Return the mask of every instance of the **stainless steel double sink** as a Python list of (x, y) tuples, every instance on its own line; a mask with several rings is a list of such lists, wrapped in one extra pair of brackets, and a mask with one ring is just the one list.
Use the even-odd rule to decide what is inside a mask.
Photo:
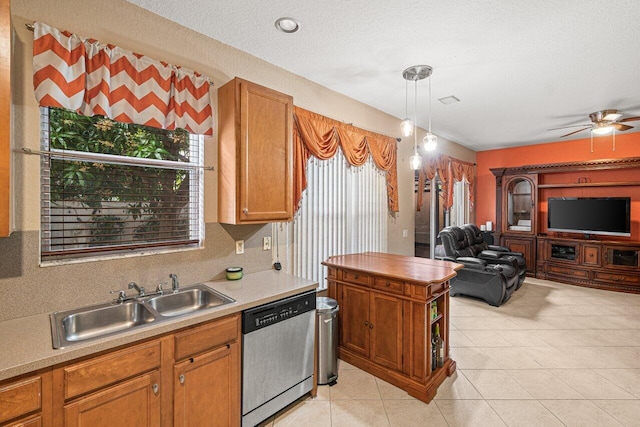
[(63, 348), (69, 345), (94, 339), (107, 337), (123, 332), (170, 320), (177, 317), (235, 302), (235, 300), (202, 284), (198, 284), (190, 287), (184, 288), (174, 293), (157, 294), (128, 300), (121, 302), (107, 303), (60, 312), (55, 312), (50, 315), (53, 341), (53, 348)]

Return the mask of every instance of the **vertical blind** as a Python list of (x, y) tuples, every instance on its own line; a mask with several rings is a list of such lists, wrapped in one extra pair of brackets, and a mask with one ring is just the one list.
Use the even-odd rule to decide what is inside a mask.
[(319, 283), (320, 287), (325, 288), (326, 267), (320, 264), (330, 256), (367, 251), (387, 251), (387, 226), (388, 208), (386, 176), (370, 160), (360, 167), (349, 166), (340, 149), (335, 156), (329, 160), (310, 159), (307, 168), (308, 186), (303, 196), (300, 208), (292, 223), (289, 223), (287, 233), (291, 238), (289, 254), (292, 273)]

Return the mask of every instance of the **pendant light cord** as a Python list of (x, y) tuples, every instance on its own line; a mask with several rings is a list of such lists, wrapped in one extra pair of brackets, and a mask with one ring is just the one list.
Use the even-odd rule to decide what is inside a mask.
[(428, 124), (429, 128), (428, 130), (430, 134), (431, 132), (431, 122), (432, 108), (431, 99), (432, 101), (431, 88), (431, 82), (432, 76), (430, 76), (429, 79), (429, 122)]
[(409, 80), (405, 79), (405, 118), (408, 118), (408, 81)]
[(418, 78), (417, 74), (414, 80), (415, 89), (414, 98), (414, 153), (417, 154), (417, 86)]

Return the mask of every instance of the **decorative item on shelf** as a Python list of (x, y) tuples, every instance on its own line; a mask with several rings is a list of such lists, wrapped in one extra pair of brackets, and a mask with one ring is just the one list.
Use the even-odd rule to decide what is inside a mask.
[(431, 302), (430, 310), (431, 308), (431, 319), (432, 321), (436, 319), (438, 315), (438, 313), (437, 300), (436, 302), (435, 300)]
[(226, 278), (229, 280), (238, 280), (242, 278), (243, 276), (243, 268), (241, 267), (230, 267), (226, 269)]
[[(443, 366), (444, 362), (444, 348), (443, 341), (440, 335), (440, 324), (436, 322), (435, 327), (435, 331), (434, 336), (432, 341), (433, 343), (433, 348), (435, 349), (435, 353), (436, 367), (438, 368)], [(433, 367), (433, 361), (432, 364)]]
[[(414, 138), (414, 152), (410, 159), (410, 168), (417, 171), (422, 165), (422, 156), (418, 153), (417, 142), (417, 82), (431, 76), (433, 70), (431, 66), (425, 65), (415, 65), (404, 70), (402, 74), (407, 83), (410, 80), (414, 81), (414, 118), (413, 123), (408, 119), (403, 120), (401, 125), (403, 136), (410, 136), (409, 128), (412, 126), (412, 131)], [(426, 150), (430, 151), (434, 150), (437, 143), (437, 138), (431, 132), (431, 111), (429, 111), (429, 130), (424, 139)], [(431, 109), (431, 92), (429, 89), (429, 104)], [(406, 96), (406, 107), (408, 103), (408, 90)]]

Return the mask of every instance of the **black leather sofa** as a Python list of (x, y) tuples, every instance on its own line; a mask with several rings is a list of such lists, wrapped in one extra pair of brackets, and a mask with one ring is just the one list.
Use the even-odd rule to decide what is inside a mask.
[(465, 295), (480, 298), (494, 306), (499, 306), (507, 301), (515, 290), (521, 285), (518, 261), (514, 255), (510, 255), (500, 250), (486, 249), (478, 252), (472, 247), (464, 230), (458, 227), (453, 226), (444, 228), (438, 235), (443, 244), (436, 248), (436, 257), (464, 264), (464, 269), (459, 270), (457, 276), (451, 280), (450, 296)]
[(470, 246), (474, 254), (475, 257), (486, 258), (486, 251), (498, 251), (500, 254), (513, 256), (516, 260), (518, 264), (518, 274), (519, 276), (516, 290), (520, 288), (526, 277), (526, 260), (523, 254), (519, 252), (512, 252), (507, 247), (495, 245), (490, 245), (485, 242), (481, 230), (474, 224), (466, 224), (461, 227), (465, 233)]

